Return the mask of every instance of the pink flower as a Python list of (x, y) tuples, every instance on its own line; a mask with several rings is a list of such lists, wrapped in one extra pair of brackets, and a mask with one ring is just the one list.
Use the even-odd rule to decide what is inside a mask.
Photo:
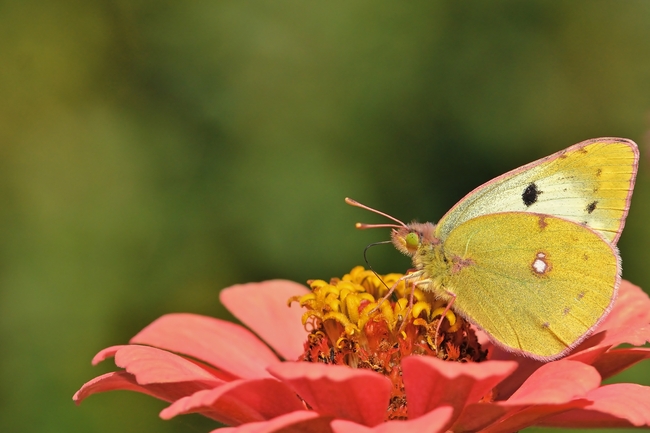
[[(164, 419), (195, 411), (230, 426), (214, 432), (272, 432), (288, 429), (309, 432), (387, 432), (410, 431), (435, 432), (514, 432), (530, 425), (576, 427), (637, 427), (650, 425), (650, 388), (631, 383), (602, 385), (601, 381), (650, 356), (650, 348), (614, 348), (624, 342), (638, 347), (650, 340), (650, 298), (639, 288), (624, 280), (613, 310), (597, 331), (567, 357), (546, 364), (506, 353), (484, 342), (479, 346), (473, 331), (452, 313), (441, 337), (430, 332), (441, 313), (435, 304), (417, 298), (413, 310), (413, 319), (397, 327), (406, 314), (404, 302), (383, 303), (378, 314), (381, 320), (360, 313), (375, 308), (374, 300), (381, 288), (363, 268), (356, 268), (341, 280), (310, 282), (313, 292), (294, 282), (278, 280), (234, 286), (222, 291), (221, 302), (251, 330), (223, 320), (190, 314), (171, 314), (161, 317), (132, 338), (129, 345), (108, 347), (94, 356), (93, 365), (111, 356), (122, 370), (102, 375), (86, 383), (72, 398), (78, 403), (93, 393), (122, 389), (141, 392), (172, 403), (159, 414)], [(307, 307), (307, 313), (294, 303), (287, 309), (287, 298)], [(441, 347), (437, 354), (430, 347)]]

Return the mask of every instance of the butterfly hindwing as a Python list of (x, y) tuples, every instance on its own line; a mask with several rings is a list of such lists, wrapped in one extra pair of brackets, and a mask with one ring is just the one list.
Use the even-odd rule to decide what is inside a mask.
[(496, 344), (508, 350), (526, 354), (537, 359), (554, 359), (566, 353), (582, 341), (606, 315), (614, 300), (620, 277), (620, 264), (617, 250), (597, 233), (576, 223), (552, 216), (521, 212), (507, 212), (480, 216), (465, 222), (452, 231), (444, 243), (445, 255), (455, 264), (442, 279), (446, 291), (456, 294), (454, 309), (484, 330)]

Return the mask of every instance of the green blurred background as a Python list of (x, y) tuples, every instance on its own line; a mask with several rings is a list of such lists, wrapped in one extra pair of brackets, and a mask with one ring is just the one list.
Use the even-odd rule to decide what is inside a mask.
[[(70, 397), (86, 380), (113, 368), (111, 361), (91, 368), (90, 357), (106, 346), (123, 343), (158, 316), (179, 310), (229, 318), (217, 300), (219, 289), (235, 283), (280, 277), (298, 281), (342, 275), (362, 260), (364, 245), (388, 238), (386, 231), (355, 232), (354, 222), (382, 219), (342, 203), (346, 195), (403, 219), (436, 220), (470, 189), (508, 170), (588, 138), (616, 135), (633, 139), (641, 146), (642, 160), (632, 207), (621, 243), (625, 278), (649, 289), (650, 186), (647, 156), (650, 124), (650, 1), (497, 1), (329, 2), (277, 1), (168, 2), (109, 0), (53, 2), (0, 2), (0, 318), (0, 432), (208, 432), (215, 424), (193, 415), (162, 422), (156, 415), (166, 404), (128, 391), (97, 395), (76, 408)], [(380, 272), (405, 271), (409, 262), (388, 246), (369, 251), (371, 261)], [(650, 367), (641, 364), (621, 378), (650, 385)]]

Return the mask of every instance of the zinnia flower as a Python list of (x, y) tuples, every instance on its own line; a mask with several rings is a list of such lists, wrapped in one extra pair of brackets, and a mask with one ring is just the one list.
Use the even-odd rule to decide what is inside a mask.
[[(172, 403), (159, 414), (164, 420), (185, 413), (199, 413), (232, 427), (214, 432), (265, 432), (288, 431), (323, 432), (388, 432), (409, 431), (432, 432), (513, 432), (531, 425), (565, 427), (637, 427), (650, 425), (650, 387), (627, 383), (601, 385), (603, 380), (650, 356), (650, 349), (637, 347), (614, 348), (624, 342), (639, 347), (650, 340), (650, 298), (638, 287), (623, 280), (614, 308), (598, 329), (567, 357), (546, 364), (500, 351), (459, 317), (448, 311), (438, 333), (436, 329), (445, 308), (427, 295), (416, 290), (411, 308), (407, 288), (397, 287), (398, 301), (377, 303), (387, 289), (375, 275), (359, 267), (340, 279), (310, 281), (311, 291), (295, 282), (278, 280), (234, 286), (222, 291), (221, 302), (250, 329), (218, 319), (190, 314), (168, 314), (156, 320), (131, 339), (130, 344), (105, 348), (94, 357), (93, 365), (111, 356), (122, 370), (102, 375), (86, 383), (72, 398), (78, 403), (93, 393), (121, 389), (141, 392)], [(389, 286), (401, 276), (393, 274), (381, 277)]]

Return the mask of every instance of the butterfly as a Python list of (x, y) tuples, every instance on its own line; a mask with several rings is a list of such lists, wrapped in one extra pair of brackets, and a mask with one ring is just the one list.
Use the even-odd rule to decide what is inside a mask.
[(629, 208), (637, 171), (639, 156), (638, 146), (632, 141), (620, 138), (598, 138), (585, 141), (506, 173), (474, 189), (448, 211), (437, 224), (413, 222), (406, 224), (386, 214), (349, 199), (345, 201), (389, 218), (398, 224), (357, 224), (358, 228), (391, 227), (392, 242), (398, 250), (412, 258), (415, 271), (404, 276), (420, 288), (447, 302), (449, 308), (483, 330), (495, 345), (505, 350), (541, 361), (549, 361), (563, 357), (590, 335), (612, 308), (621, 278), (621, 261), (617, 246)]

